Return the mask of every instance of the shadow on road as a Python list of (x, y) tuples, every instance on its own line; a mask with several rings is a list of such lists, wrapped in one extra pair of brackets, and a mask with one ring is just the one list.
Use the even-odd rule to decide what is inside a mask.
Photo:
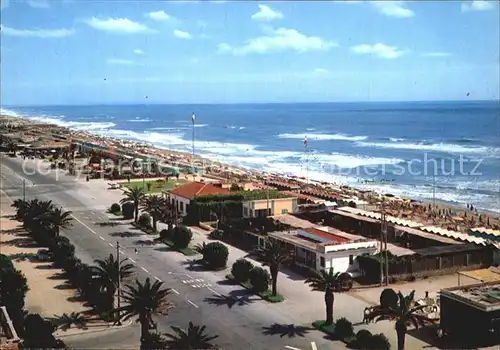
[(145, 234), (141, 232), (143, 231), (133, 232), (135, 231), (121, 231), (119, 232), (114, 232), (109, 234), (110, 236), (115, 237), (123, 237), (121, 238), (130, 237), (138, 237), (143, 235)]
[(258, 299), (251, 299), (248, 294), (243, 296), (227, 295), (217, 295), (215, 294), (211, 297), (207, 297), (203, 300), (209, 304), (219, 306), (227, 306), (230, 310), (234, 306), (243, 306), (248, 305), (252, 303)]
[(7, 241), (2, 242), (3, 244), (15, 246), (19, 248), (36, 248), (40, 246), (30, 238), (28, 237), (20, 237), (18, 238), (14, 238)]
[(310, 331), (314, 328), (297, 325), (291, 324), (281, 324), (275, 323), (270, 326), (262, 327), (263, 331), (261, 332), (266, 335), (279, 335), (281, 338), (286, 337), (290, 338), (297, 337), (304, 337)]
[(125, 224), (126, 223), (122, 223), (114, 221), (109, 221), (105, 222), (101, 222), (95, 223), (101, 227), (114, 227), (116, 226)]
[(145, 246), (153, 246), (158, 244), (161, 243), (153, 240), (137, 240), (133, 242), (133, 244)]

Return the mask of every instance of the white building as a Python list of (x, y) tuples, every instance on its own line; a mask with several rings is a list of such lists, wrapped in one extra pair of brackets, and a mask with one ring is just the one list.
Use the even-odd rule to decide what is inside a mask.
[(295, 253), (295, 262), (297, 265), (320, 271), (320, 270), (333, 268), (334, 272), (346, 272), (354, 275), (359, 272), (356, 257), (366, 254), (376, 254), (378, 241), (366, 239), (362, 237), (353, 235), (331, 228), (327, 229), (309, 228), (286, 232), (273, 232), (269, 233), (270, 237), (283, 241), (294, 247)]

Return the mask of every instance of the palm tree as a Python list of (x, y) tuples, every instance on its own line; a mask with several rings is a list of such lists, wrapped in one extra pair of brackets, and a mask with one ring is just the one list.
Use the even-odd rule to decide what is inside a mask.
[(217, 347), (210, 342), (218, 337), (218, 335), (207, 335), (205, 332), (206, 326), (195, 325), (190, 321), (187, 330), (182, 329), (178, 327), (172, 326), (171, 327), (174, 332), (173, 334), (166, 333), (164, 334), (167, 339), (166, 344), (168, 348), (177, 349), (195, 350), (196, 349), (213, 349)]
[(64, 313), (60, 316), (54, 314), (54, 318), (51, 322), (60, 329), (64, 331), (68, 330), (73, 325), (80, 329), (87, 329), (87, 321), (90, 321), (85, 316), (78, 312), (71, 312), (70, 314)]
[(72, 211), (64, 211), (60, 208), (55, 208), (41, 216), (42, 223), (47, 226), (48, 229), (52, 230), (55, 236), (59, 236), (60, 230), (61, 228), (65, 229), (71, 227), (73, 218), (72, 217)]
[(133, 274), (134, 265), (126, 262), (128, 258), (122, 259), (119, 264), (118, 261), (112, 253), (109, 257), (103, 260), (97, 259), (95, 262), (97, 266), (92, 267), (92, 271), (97, 277), (97, 279), (106, 292), (108, 303), (110, 309), (114, 308), (114, 297), (120, 280), (122, 281), (129, 277)]
[(167, 224), (169, 234), (171, 234), (173, 229), (174, 225), (177, 226), (180, 217), (180, 213), (177, 207), (168, 200), (164, 200), (164, 208), (159, 219), (159, 221), (164, 223)]
[(41, 218), (48, 213), (55, 209), (55, 207), (52, 201), (41, 201), (37, 199), (32, 199), (34, 200), (29, 201), (27, 205), (26, 211), (23, 217), (23, 225), (27, 228), (31, 228), (35, 227), (41, 223)]
[(22, 220), (29, 206), (29, 202), (22, 199), (15, 199), (11, 205), (16, 211), (15, 217), (19, 220)]
[(135, 222), (137, 222), (139, 213), (139, 207), (142, 201), (145, 197), (145, 193), (143, 188), (139, 187), (134, 187), (130, 188), (127, 188), (124, 193), (125, 197), (120, 200), (120, 203), (131, 202), (135, 203), (134, 204), (135, 211), (134, 216)]
[(381, 297), (381, 305), (374, 308), (372, 312), (368, 313), (365, 317), (367, 321), (373, 321), (377, 322), (383, 320), (391, 320), (395, 321), (395, 327), (397, 335), (398, 350), (403, 350), (405, 346), (405, 338), (409, 324), (417, 328), (433, 322), (430, 319), (423, 315), (417, 313), (428, 306), (426, 305), (415, 306), (414, 299), (415, 290), (405, 296), (400, 292), (396, 293), (392, 291), (393, 294), (397, 296), (397, 299), (393, 298), (395, 302), (384, 302)]
[(315, 276), (307, 278), (304, 283), (309, 284), (313, 291), (323, 291), (325, 294), (324, 298), (325, 302), (326, 310), (326, 324), (329, 325), (333, 324), (333, 314), (334, 296), (334, 292), (340, 289), (341, 284), (340, 273), (334, 273), (333, 268), (330, 268), (328, 272), (323, 269), (318, 273), (317, 271)]
[(136, 316), (141, 325), (141, 343), (147, 342), (150, 334), (149, 330), (155, 326), (152, 316), (156, 314), (160, 314), (165, 315), (174, 306), (167, 300), (167, 296), (171, 293), (171, 288), (162, 289), (163, 283), (159, 281), (152, 283), (148, 276), (143, 284), (136, 279), (135, 285), (127, 285), (123, 295), (123, 299), (127, 305), (115, 310), (116, 312), (124, 311), (124, 321)]
[(164, 199), (160, 196), (156, 195), (151, 195), (144, 198), (141, 203), (141, 208), (145, 211), (150, 214), (153, 222), (153, 227), (156, 232), (157, 229), (157, 223), (162, 217), (165, 210), (166, 203)]
[(272, 280), (272, 295), (275, 296), (277, 295), (277, 282), (280, 265), (290, 260), (293, 256), (293, 252), (289, 249), (285, 243), (275, 239), (271, 239), (267, 238), (263, 247), (258, 247), (255, 251), (256, 254), (259, 255), (264, 262), (263, 265), (265, 266), (269, 266)]

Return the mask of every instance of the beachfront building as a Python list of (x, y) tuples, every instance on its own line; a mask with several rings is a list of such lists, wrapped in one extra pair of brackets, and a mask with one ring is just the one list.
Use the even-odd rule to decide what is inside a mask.
[(189, 206), (194, 198), (199, 197), (214, 195), (227, 195), (231, 193), (228, 189), (222, 188), (209, 183), (195, 182), (191, 182), (186, 184), (178, 186), (167, 193), (169, 199), (178, 209), (182, 216), (187, 215)]
[(335, 272), (346, 272), (355, 277), (359, 272), (359, 268), (357, 264), (356, 258), (361, 255), (372, 255), (376, 253), (377, 249), (377, 241), (350, 234), (331, 228), (307, 228), (290, 231), (271, 232), (268, 236), (284, 242), (295, 252), (295, 264), (299, 266), (318, 271), (325, 269), (333, 268)]
[(500, 282), (496, 282), (484, 283), (457, 287), (441, 290), (440, 295), (440, 327), (445, 335), (456, 336), (469, 336), (474, 335), (477, 339), (481, 339), (486, 336), (495, 336), (500, 340)]
[(283, 215), (297, 211), (297, 198), (291, 197), (280, 198), (270, 197), (272, 198), (260, 199), (255, 199), (245, 200), (243, 203), (243, 217), (248, 218), (255, 218), (272, 216), (279, 215)]

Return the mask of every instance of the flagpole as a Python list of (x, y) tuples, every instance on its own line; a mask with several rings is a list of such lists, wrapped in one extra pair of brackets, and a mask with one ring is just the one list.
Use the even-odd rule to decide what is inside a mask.
[(309, 165), (308, 148), (308, 141), (307, 136), (305, 136), (304, 141), (305, 150), (306, 164), (306, 182), (308, 185), (309, 181), (308, 173), (309, 169)]
[(192, 169), (193, 181), (195, 181), (195, 171), (194, 167), (195, 153), (195, 123), (196, 117), (194, 113), (193, 113), (191, 118), (192, 122), (192, 163)]

